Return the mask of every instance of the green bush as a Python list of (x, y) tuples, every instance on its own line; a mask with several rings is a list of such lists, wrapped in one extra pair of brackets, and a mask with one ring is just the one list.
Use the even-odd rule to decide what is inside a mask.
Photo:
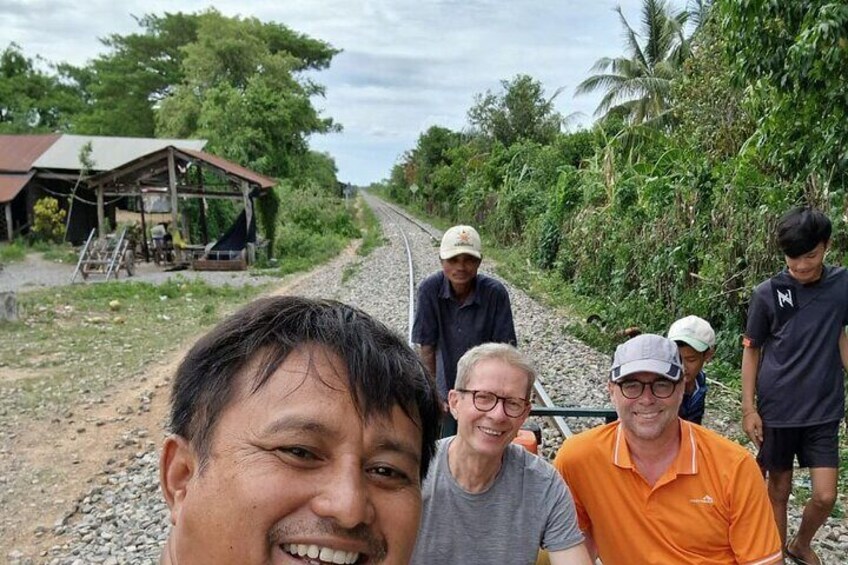
[(52, 242), (61, 242), (64, 236), (65, 228), (64, 222), (67, 214), (66, 210), (60, 209), (58, 201), (54, 198), (50, 197), (44, 197), (35, 202), (33, 210), (34, 218), (32, 231), (35, 238), (40, 240)]
[(26, 256), (26, 247), (23, 241), (17, 239), (9, 243), (0, 243), (0, 263), (9, 263), (23, 260)]
[(282, 211), (273, 253), (285, 273), (312, 267), (340, 253), (350, 239), (360, 237), (360, 232), (354, 221), (352, 210), (347, 207), (342, 199), (308, 189), (297, 189), (290, 186), (282, 187), (280, 195)]

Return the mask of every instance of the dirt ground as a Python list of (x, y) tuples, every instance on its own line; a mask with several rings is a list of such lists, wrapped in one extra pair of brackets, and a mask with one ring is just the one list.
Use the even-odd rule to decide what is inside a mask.
[[(75, 512), (77, 502), (93, 485), (105, 480), (105, 470), (124, 467), (140, 448), (132, 445), (126, 446), (125, 435), (132, 430), (135, 438), (142, 437), (159, 447), (163, 437), (170, 388), (169, 383), (182, 357), (198, 336), (194, 336), (136, 377), (123, 379), (103, 395), (103, 403), (75, 406), (63, 414), (56, 414), (48, 421), (21, 421), (11, 435), (10, 450), (0, 449), (0, 457), (7, 459), (3, 467), (12, 469), (11, 474), (0, 478), (0, 488), (14, 492), (0, 514), (0, 561), (4, 560), (9, 552), (16, 551), (36, 559), (54, 545), (60, 545), (64, 541), (51, 533), (55, 524)], [(335, 260), (315, 271), (286, 278), (271, 294), (292, 294), (318, 272), (345, 264), (355, 258), (355, 247), (351, 246)], [(37, 376), (37, 371), (29, 371), (27, 375), (15, 374), (15, 379)], [(13, 377), (0, 374), (0, 378)]]

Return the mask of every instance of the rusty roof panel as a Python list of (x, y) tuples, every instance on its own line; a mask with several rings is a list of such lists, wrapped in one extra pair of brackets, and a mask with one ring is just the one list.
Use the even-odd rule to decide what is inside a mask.
[(23, 173), (29, 172), (34, 162), (60, 138), (62, 134), (47, 134), (43, 135), (0, 135), (0, 171)]
[(9, 202), (14, 199), (21, 190), (29, 181), (33, 176), (35, 172), (31, 172), (24, 174), (0, 174), (0, 203), (4, 203)]
[(180, 151), (206, 162), (233, 175), (258, 185), (265, 190), (277, 184), (277, 181), (272, 178), (262, 175), (218, 156), (201, 151), (197, 151), (183, 148)]

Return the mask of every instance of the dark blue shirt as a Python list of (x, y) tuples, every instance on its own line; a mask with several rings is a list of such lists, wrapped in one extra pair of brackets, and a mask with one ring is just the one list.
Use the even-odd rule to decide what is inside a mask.
[(478, 273), (473, 292), (462, 305), (454, 298), (449, 281), (441, 271), (429, 276), (420, 282), (412, 338), (414, 343), (436, 347), (437, 361), (437, 384), (444, 400), (447, 396), (447, 391), (454, 387), (458, 359), (469, 349), (477, 345), (490, 342), (517, 344), (509, 297), (503, 284), (492, 278)]
[(705, 399), (708, 386), (707, 385), (705, 373), (701, 370), (695, 378), (695, 388), (691, 394), (685, 393), (679, 411), (680, 418), (701, 425), (705, 409)]
[(785, 270), (757, 286), (751, 298), (746, 329), (749, 346), (761, 349), (760, 365), (756, 382), (758, 411), (765, 425), (776, 428), (810, 426), (841, 420), (845, 416), (844, 399), (844, 375), (838, 344), (843, 329), (848, 323), (848, 272), (844, 268), (825, 265), (820, 279), (813, 283), (802, 285)]

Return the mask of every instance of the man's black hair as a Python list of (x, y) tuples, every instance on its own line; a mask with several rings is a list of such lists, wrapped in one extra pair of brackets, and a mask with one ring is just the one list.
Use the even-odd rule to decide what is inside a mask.
[[(374, 415), (388, 415), (394, 406), (400, 407), (422, 431), (421, 479), (425, 476), (435, 449), (441, 412), (438, 394), (428, 372), (412, 349), (389, 328), (360, 310), (335, 301), (306, 299), (297, 297), (273, 297), (256, 300), (222, 322), (194, 345), (178, 368), (171, 396), (170, 431), (188, 440), (199, 454), (202, 467), (208, 458), (214, 428), (221, 413), (239, 388), (239, 378), (245, 378), (251, 394), (258, 391), (292, 351), (303, 345), (319, 345), (338, 355), (347, 368), (348, 389), (361, 416), (366, 419)], [(252, 375), (240, 375), (249, 364), (254, 365), (257, 359), (261, 362)]]
[(778, 245), (785, 255), (791, 258), (795, 258), (811, 251), (821, 243), (827, 243), (830, 239), (832, 231), (832, 224), (828, 217), (820, 211), (807, 207), (795, 207), (788, 212), (780, 219), (777, 229), (777, 241)]

